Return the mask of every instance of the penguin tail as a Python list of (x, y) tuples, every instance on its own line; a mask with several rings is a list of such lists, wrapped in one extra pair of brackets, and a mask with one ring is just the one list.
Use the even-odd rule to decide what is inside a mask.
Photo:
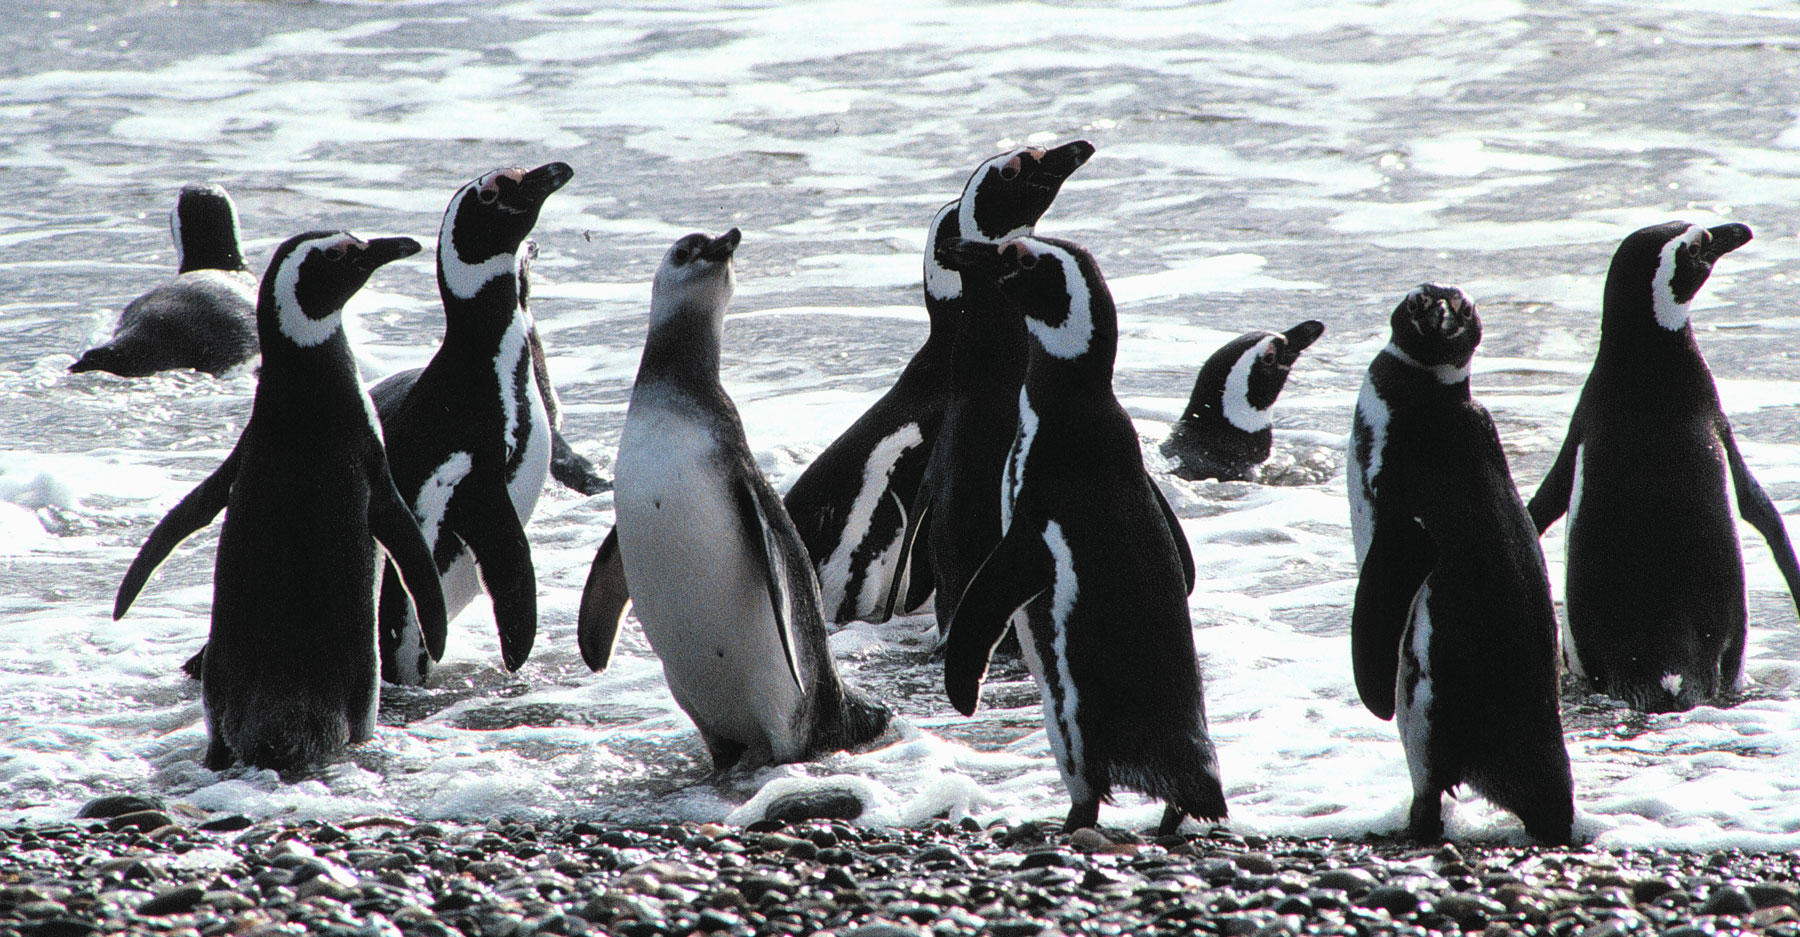
[(287, 774), (321, 764), (345, 748), (349, 738), (349, 727), (341, 714), (328, 714), (292, 701), (257, 707), (228, 744), (246, 764)]
[(891, 720), (891, 711), (885, 706), (872, 700), (857, 690), (844, 685), (836, 719), (822, 720), (815, 736), (815, 749), (820, 752), (854, 749), (865, 745), (884, 734)]

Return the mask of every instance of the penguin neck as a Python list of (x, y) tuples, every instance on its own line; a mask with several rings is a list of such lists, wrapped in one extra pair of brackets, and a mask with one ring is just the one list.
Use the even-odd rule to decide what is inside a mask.
[(274, 391), (300, 390), (309, 393), (331, 393), (335, 387), (360, 391), (360, 380), (349, 343), (341, 327), (328, 338), (316, 345), (303, 347), (295, 344), (283, 334), (261, 334), (262, 358), (258, 374), (257, 402), (262, 401), (265, 388)]
[(959, 319), (951, 353), (952, 387), (959, 392), (978, 392), (984, 389), (1012, 390), (1020, 386), (1024, 378), (1028, 353), (1028, 337), (1022, 317), (1008, 306), (992, 285), (971, 283), (965, 286), (965, 303)]
[[(1382, 398), (1392, 400), (1430, 404), (1471, 400), (1472, 396), (1467, 365), (1458, 368), (1448, 365), (1424, 366), (1389, 344), (1375, 360), (1369, 373), (1383, 390)], [(1392, 394), (1385, 392), (1391, 388), (1398, 393)], [(1459, 379), (1445, 380), (1459, 374)]]
[(445, 311), (445, 334), (442, 347), (446, 349), (479, 351), (491, 356), (493, 350), (510, 331), (517, 330), (523, 333), (529, 319), (518, 303), (518, 289), (515, 273), (507, 272), (492, 277), (466, 298), (450, 288), (440, 267), (439, 279), (440, 293)]
[(199, 270), (218, 270), (236, 272), (249, 270), (234, 239), (204, 239), (196, 234), (183, 232), (183, 242), (179, 247), (179, 260), (178, 273), (183, 274)]
[(703, 308), (693, 305), (683, 305), (668, 311), (654, 309), (636, 380), (664, 382), (698, 393), (710, 393), (721, 388), (719, 376), (724, 310)]
[(1097, 395), (1112, 396), (1113, 354), (1097, 340), (1089, 352), (1075, 359), (1060, 358), (1035, 347), (1031, 349), (1025, 383), (1031, 390), (1031, 397), (1035, 400), (1091, 398)]
[(1626, 295), (1609, 281), (1604, 300), (1596, 364), (1604, 363), (1610, 367), (1652, 370), (1665, 368), (1673, 361), (1699, 357), (1699, 349), (1691, 322), (1684, 317), (1680, 328), (1669, 329), (1658, 323), (1651, 297), (1641, 292)]

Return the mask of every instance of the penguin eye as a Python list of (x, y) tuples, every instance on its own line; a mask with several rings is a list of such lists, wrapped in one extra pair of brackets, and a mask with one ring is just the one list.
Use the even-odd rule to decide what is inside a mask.
[(478, 191), (478, 198), (481, 203), (486, 204), (492, 204), (499, 198), (499, 193), (497, 187), (484, 187)]
[(327, 248), (322, 252), (329, 261), (338, 262), (343, 260), (347, 254), (347, 250), (345, 246), (341, 244), (337, 244)]
[(1022, 250), (1017, 253), (1017, 264), (1021, 270), (1029, 270), (1034, 268), (1038, 262), (1037, 256), (1027, 251)]
[(1277, 359), (1277, 352), (1273, 345), (1263, 349), (1259, 354), (1258, 359), (1260, 363), (1266, 366), (1271, 366), (1275, 364)]
[(673, 261), (678, 265), (685, 265), (691, 258), (691, 253), (686, 247), (676, 249), (673, 255)]
[(999, 172), (1000, 178), (1004, 181), (1011, 181), (1019, 175), (1019, 168), (1015, 165), (1010, 163), (1001, 168)]

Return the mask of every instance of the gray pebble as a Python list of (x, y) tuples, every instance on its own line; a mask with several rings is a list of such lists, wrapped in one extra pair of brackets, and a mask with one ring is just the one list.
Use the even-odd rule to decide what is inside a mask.
[(1722, 886), (1714, 889), (1699, 909), (1699, 913), (1714, 915), (1748, 915), (1755, 911), (1755, 904), (1744, 888), (1733, 886)]
[(199, 906), (205, 895), (205, 890), (197, 885), (182, 885), (160, 892), (154, 897), (138, 906), (135, 912), (146, 917), (164, 916), (189, 912)]

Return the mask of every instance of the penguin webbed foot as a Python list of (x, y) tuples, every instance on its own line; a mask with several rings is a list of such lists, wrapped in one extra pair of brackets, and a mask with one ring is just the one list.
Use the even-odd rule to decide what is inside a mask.
[(1066, 835), (1080, 829), (1096, 827), (1099, 810), (1099, 798), (1092, 798), (1084, 800), (1073, 802), (1062, 829), (1062, 833)]
[(213, 737), (210, 741), (207, 752), (203, 760), (203, 766), (210, 770), (217, 771), (222, 771), (232, 766), (236, 759), (230, 748), (221, 740)]
[(590, 461), (576, 452), (559, 431), (552, 431), (552, 454), (550, 470), (552, 476), (559, 484), (584, 495), (593, 496), (612, 490), (612, 483), (599, 475)]
[(1165, 811), (1157, 829), (1157, 836), (1167, 836), (1176, 834), (1186, 816), (1186, 812), (1173, 804), (1165, 805)]
[(1408, 837), (1421, 844), (1434, 844), (1444, 842), (1441, 792), (1433, 790), (1428, 792), (1415, 793), (1409, 814)]

